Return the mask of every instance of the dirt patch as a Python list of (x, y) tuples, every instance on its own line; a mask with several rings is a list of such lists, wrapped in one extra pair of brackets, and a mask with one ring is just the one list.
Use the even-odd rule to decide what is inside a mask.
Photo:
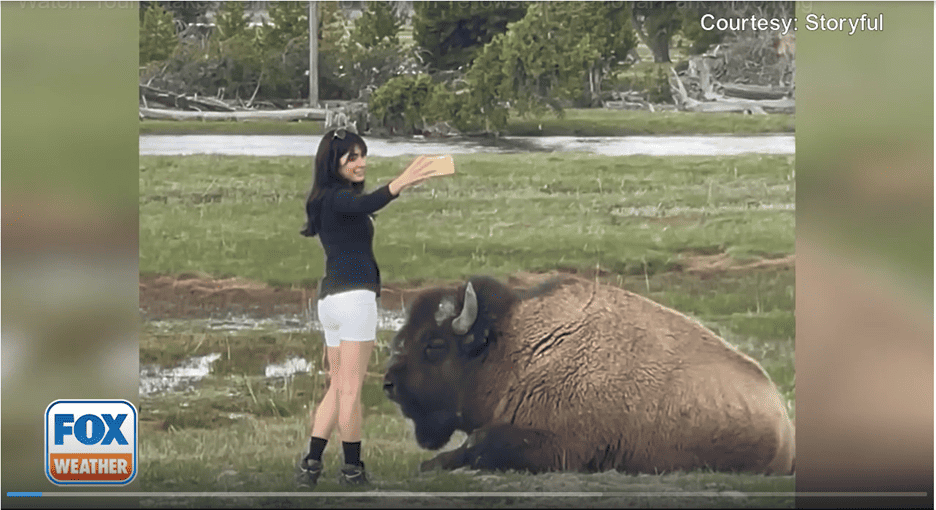
[[(296, 286), (291, 288), (273, 287), (263, 283), (239, 278), (215, 279), (206, 275), (182, 274), (178, 275), (141, 275), (139, 285), (139, 305), (141, 314), (145, 320), (180, 319), (204, 319), (238, 315), (260, 318), (278, 315), (301, 314), (314, 303), (317, 288)], [(440, 286), (459, 285), (460, 281), (434, 281), (384, 285), (381, 292), (381, 307), (390, 310), (404, 310), (414, 297), (427, 288)], [(518, 288), (526, 288), (553, 274), (521, 273), (508, 278), (508, 284)]]
[[(221, 318), (234, 315), (262, 318), (280, 315), (302, 314), (314, 303), (316, 292), (315, 286), (273, 287), (264, 283), (237, 278), (216, 279), (207, 275), (187, 273), (178, 275), (141, 275), (139, 283), (139, 308), (144, 320)], [(728, 271), (745, 271), (794, 267), (795, 255), (774, 259), (764, 259), (740, 264), (725, 253), (709, 255), (688, 255), (681, 260), (682, 271), (704, 278)], [(439, 281), (384, 284), (381, 294), (381, 306), (388, 310), (404, 310), (414, 297), (427, 288), (459, 285), (461, 281)], [(507, 284), (515, 288), (525, 289), (557, 274), (575, 274), (588, 278), (596, 278), (609, 285), (617, 285), (615, 275), (603, 270), (596, 274), (596, 269), (581, 270), (565, 269), (546, 273), (520, 272), (507, 277)]]
[(314, 289), (311, 296), (306, 289), (288, 289), (272, 287), (263, 283), (250, 281), (238, 278), (215, 279), (205, 275), (182, 274), (178, 275), (141, 275), (139, 283), (139, 305), (143, 319), (193, 318), (200, 319), (222, 317), (229, 315), (246, 315), (254, 317), (267, 317), (282, 314), (300, 314), (309, 298), (314, 296)]

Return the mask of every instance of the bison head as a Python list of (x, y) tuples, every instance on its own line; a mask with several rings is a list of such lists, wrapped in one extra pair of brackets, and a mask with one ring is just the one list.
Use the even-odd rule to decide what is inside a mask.
[(475, 277), (458, 289), (438, 288), (423, 292), (412, 303), (405, 323), (394, 339), (383, 388), (388, 398), (399, 404), (403, 414), (414, 421), (417, 442), (424, 448), (437, 449), (445, 445), (455, 430), (471, 431), (477, 424), (471, 419), (470, 402), (480, 385), (481, 369), (497, 338), (497, 322), (506, 313), (517, 298), (513, 291), (491, 278)]

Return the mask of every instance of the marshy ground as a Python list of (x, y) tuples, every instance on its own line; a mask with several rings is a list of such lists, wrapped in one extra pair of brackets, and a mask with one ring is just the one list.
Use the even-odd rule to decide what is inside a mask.
[[(417, 473), (416, 465), (437, 453), (418, 449), (409, 424), (379, 390), (390, 331), (381, 330), (364, 391), (370, 469), (375, 473), (375, 490), (392, 494), (354, 498), (337, 494), (321, 497), (294, 493), (292, 464), (304, 445), (309, 406), (320, 398), (326, 381), (321, 371), (321, 336), (306, 319), (312, 289), (284, 289), (236, 278), (212, 279), (192, 274), (141, 278), (140, 311), (147, 317), (141, 338), (141, 366), (178, 366), (191, 358), (213, 356), (207, 373), (171, 390), (150, 393), (141, 402), (141, 477), (148, 490), (201, 492), (216, 491), (283, 493), (274, 497), (178, 498), (143, 501), (143, 506), (281, 507), (331, 504), (364, 507), (436, 506), (440, 505), (501, 507), (528, 504), (538, 507), (760, 507), (792, 506), (793, 496), (769, 494), (793, 492), (793, 478), (699, 472), (633, 476), (612, 472), (591, 474), (553, 473), (539, 475), (478, 472), (464, 469), (449, 473)], [(648, 279), (631, 277), (622, 286), (636, 292), (679, 285), (696, 291), (754, 279), (792, 279), (794, 257), (735, 263), (720, 254), (689, 257), (682, 271), (658, 273)], [(734, 342), (781, 380), (793, 349), (792, 341), (760, 342), (750, 339)], [(398, 313), (409, 299), (427, 285), (459, 283), (438, 281), (414, 285), (387, 285), (381, 303), (388, 314)], [(511, 285), (526, 287), (550, 274), (519, 273), (508, 279)], [(342, 492), (334, 473), (327, 471), (316, 492)], [(324, 456), (329, 466), (339, 465), (339, 449), (332, 447)], [(239, 318), (261, 326), (237, 330), (230, 328)], [(274, 316), (291, 317), (294, 322), (281, 320), (275, 328), (261, 319)], [(270, 367), (285, 367), (290, 360), (303, 360), (282, 372), (271, 376)], [(456, 447), (465, 437), (458, 432), (444, 449)], [(615, 286), (615, 277), (597, 274), (599, 280)], [(781, 391), (790, 398), (793, 388), (781, 381)], [(470, 497), (473, 492), (486, 492), (484, 497)]]

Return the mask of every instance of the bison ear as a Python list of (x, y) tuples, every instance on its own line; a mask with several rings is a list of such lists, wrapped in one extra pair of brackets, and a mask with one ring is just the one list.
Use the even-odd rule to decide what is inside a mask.
[(454, 297), (447, 296), (442, 298), (434, 317), (436, 322), (440, 327), (445, 320), (454, 316), (455, 304)]
[(462, 353), (468, 356), (473, 357), (479, 355), (489, 343), (490, 331), (486, 329), (477, 337), (473, 334), (469, 334), (461, 339), (459, 342), (459, 346)]

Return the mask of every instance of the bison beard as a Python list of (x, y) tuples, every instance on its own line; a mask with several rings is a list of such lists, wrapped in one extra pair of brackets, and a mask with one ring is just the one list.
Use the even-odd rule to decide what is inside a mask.
[[(457, 419), (454, 413), (444, 410), (426, 411), (413, 407), (407, 407), (402, 413), (414, 420), (416, 440), (420, 447), (431, 450), (436, 450), (444, 446), (458, 427)], [(404, 396), (403, 401), (408, 401)]]
[(793, 428), (777, 389), (759, 365), (692, 319), (631, 292), (574, 277), (556, 278), (527, 291), (517, 292), (491, 278), (475, 277), (459, 289), (441, 288), (427, 290), (413, 301), (405, 324), (395, 338), (385, 380), (385, 392), (415, 424), (417, 442), (426, 449), (439, 449), (457, 429), (470, 434), (462, 446), (424, 463), (422, 469), (454, 469), (462, 466), (483, 469), (602, 471), (612, 469), (633, 473), (699, 469), (792, 474), (795, 456)]
[(418, 444), (425, 449), (436, 450), (444, 446), (448, 441), (457, 428), (457, 423), (455, 417), (449, 413), (443, 412), (434, 412), (426, 415), (421, 419), (415, 422), (417, 426), (415, 432)]

